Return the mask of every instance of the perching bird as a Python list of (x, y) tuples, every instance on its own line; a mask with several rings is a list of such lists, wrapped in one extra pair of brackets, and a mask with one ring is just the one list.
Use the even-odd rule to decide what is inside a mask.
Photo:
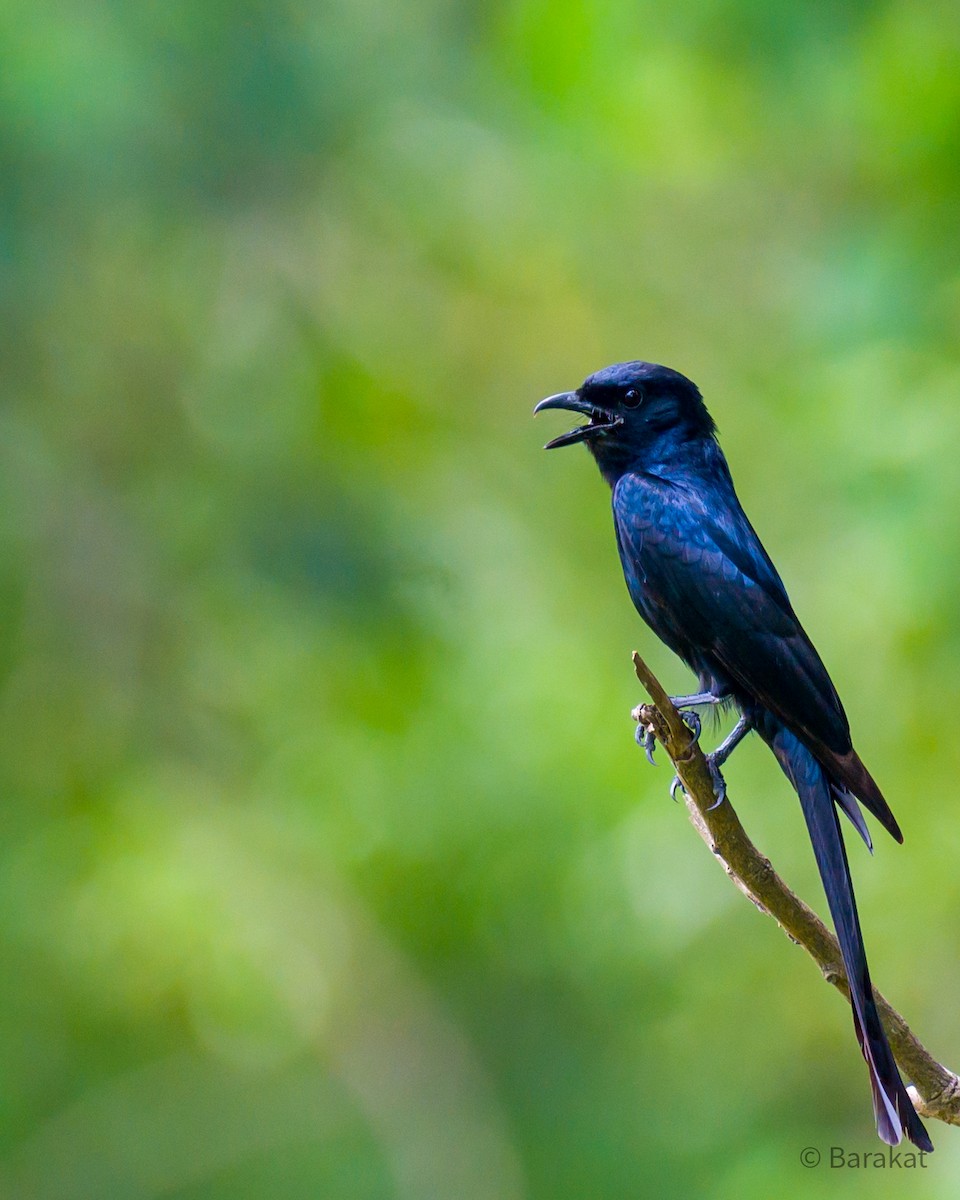
[(564, 409), (589, 417), (588, 422), (550, 441), (547, 449), (584, 441), (612, 489), (614, 523), (626, 584), (637, 610), (651, 628), (697, 675), (700, 692), (676, 700), (678, 707), (732, 702), (741, 716), (733, 732), (709, 759), (720, 802), (725, 794), (719, 768), (746, 733), (754, 729), (770, 747), (799, 796), (845, 965), (857, 1037), (869, 1070), (878, 1135), (887, 1143), (897, 1145), (904, 1134), (925, 1152), (934, 1148), (901, 1080), (875, 1004), (838, 813), (841, 809), (870, 846), (858, 799), (899, 842), (903, 837), (889, 806), (852, 745), (847, 717), (826, 669), (795, 614), (779, 576), (740, 505), (712, 421), (697, 387), (680, 373), (663, 366), (637, 361), (613, 365), (590, 376), (578, 390), (542, 400), (534, 410)]

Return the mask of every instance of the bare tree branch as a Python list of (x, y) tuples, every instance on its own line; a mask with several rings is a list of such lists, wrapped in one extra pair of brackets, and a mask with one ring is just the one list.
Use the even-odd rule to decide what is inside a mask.
[[(813, 957), (825, 979), (850, 999), (839, 943), (817, 915), (788, 888), (748, 837), (729, 799), (716, 807), (712, 778), (702, 751), (663, 688), (636, 651), (633, 660), (637, 676), (652, 700), (652, 704), (638, 706), (632, 714), (642, 727), (654, 734), (672, 761), (686, 793), (686, 804), (691, 821), (736, 886), (760, 909), (774, 917), (786, 934)], [(875, 999), (895, 1057), (904, 1074), (912, 1080), (911, 1097), (920, 1115), (960, 1126), (960, 1079), (931, 1056), (901, 1016), (875, 988)]]

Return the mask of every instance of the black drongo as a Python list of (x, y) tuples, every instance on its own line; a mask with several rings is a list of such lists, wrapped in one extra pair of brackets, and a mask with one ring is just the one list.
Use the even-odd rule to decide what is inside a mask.
[(780, 578), (739, 503), (714, 427), (697, 387), (680, 373), (659, 365), (636, 361), (610, 366), (589, 377), (578, 390), (549, 397), (535, 408), (569, 410), (588, 418), (587, 423), (552, 440), (547, 448), (585, 442), (612, 490), (614, 522), (622, 566), (632, 601), (647, 624), (697, 675), (700, 693), (678, 700), (680, 706), (732, 702), (741, 716), (736, 728), (710, 760), (721, 801), (724, 794), (719, 767), (742, 736), (752, 728), (768, 744), (798, 794), (839, 941), (850, 988), (855, 1029), (869, 1072), (878, 1132), (883, 1141), (896, 1145), (904, 1134), (923, 1151), (933, 1147), (905, 1089), (879, 1018), (869, 975), (838, 811), (844, 811), (869, 846), (869, 836), (858, 800), (901, 842), (900, 828), (879, 789), (852, 746), (848, 720), (827, 671), (794, 612)]

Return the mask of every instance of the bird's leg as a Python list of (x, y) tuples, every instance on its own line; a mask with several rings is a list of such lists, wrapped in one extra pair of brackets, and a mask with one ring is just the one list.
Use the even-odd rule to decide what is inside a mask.
[(722, 703), (726, 697), (716, 695), (708, 691), (687, 695), (670, 697), (672, 704), (679, 710), (695, 706), (705, 705), (714, 706)]
[[(726, 786), (720, 768), (728, 759), (736, 747), (750, 731), (751, 725), (747, 717), (741, 715), (733, 730), (713, 752), (705, 756), (714, 786), (715, 802), (710, 807), (711, 811), (726, 799)], [(671, 784), (670, 793), (672, 798), (676, 800), (676, 791), (683, 786), (679, 776), (675, 776)]]
[(708, 760), (712, 760), (714, 765), (718, 768), (724, 764), (737, 746), (750, 731), (752, 727), (748, 717), (741, 715), (734, 728), (719, 746), (708, 756)]

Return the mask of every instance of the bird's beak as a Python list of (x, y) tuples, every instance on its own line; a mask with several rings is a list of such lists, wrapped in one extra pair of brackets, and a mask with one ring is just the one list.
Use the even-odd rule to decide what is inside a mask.
[(576, 392), (564, 392), (548, 397), (537, 404), (533, 414), (549, 409), (557, 409), (575, 412), (591, 418), (591, 423), (577, 427), (555, 438), (546, 444), (545, 449), (549, 449), (576, 443), (585, 439), (595, 433), (612, 428), (620, 423), (618, 418), (611, 419), (605, 414), (583, 398)]

